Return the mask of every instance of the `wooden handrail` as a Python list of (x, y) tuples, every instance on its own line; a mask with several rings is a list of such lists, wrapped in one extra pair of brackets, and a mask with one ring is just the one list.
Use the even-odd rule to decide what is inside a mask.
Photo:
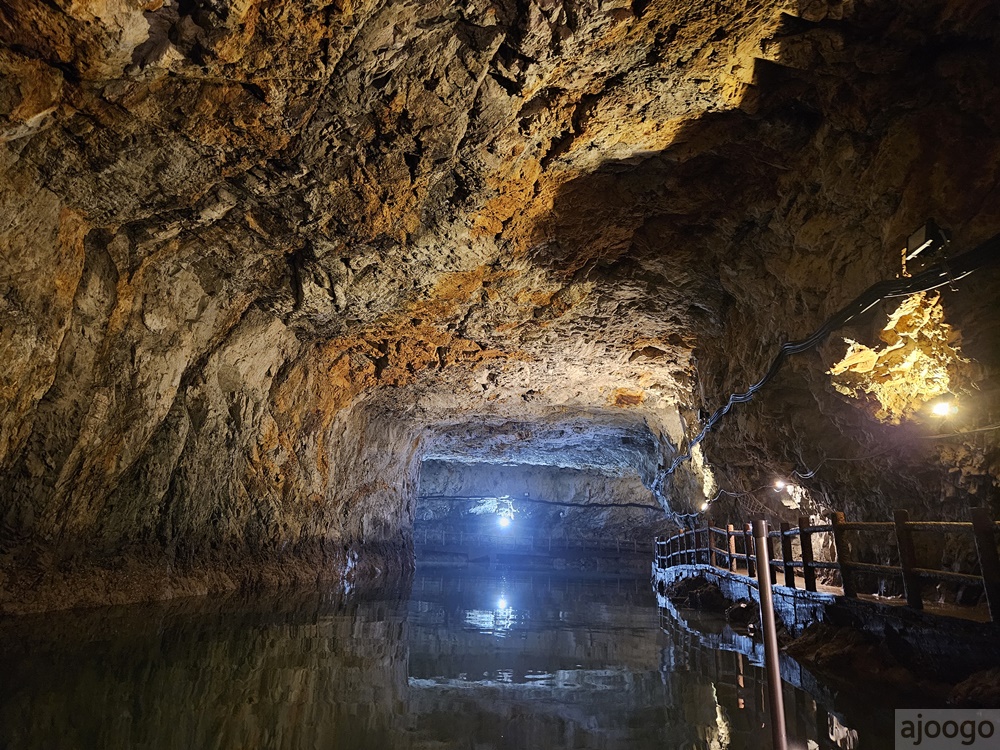
[(892, 522), (844, 522), (844, 523), (835, 524), (841, 529), (845, 531), (876, 531), (893, 530), (896, 525)]
[[(808, 517), (801, 517), (797, 527), (782, 523), (781, 529), (768, 532), (768, 539), (780, 539), (781, 557), (777, 559), (770, 559), (771, 580), (776, 583), (778, 573), (783, 571), (785, 586), (796, 588), (795, 570), (802, 571), (806, 591), (816, 591), (816, 570), (834, 570), (839, 571), (845, 598), (857, 597), (856, 574), (866, 574), (902, 580), (908, 606), (919, 610), (923, 605), (921, 588), (924, 580), (983, 585), (992, 621), (1000, 621), (1000, 554), (997, 550), (996, 537), (1000, 524), (989, 517), (987, 508), (972, 509), (973, 522), (937, 521), (911, 521), (906, 511), (896, 511), (892, 522), (847, 522), (842, 513), (833, 514), (829, 525), (813, 524)], [(739, 574), (738, 564), (745, 564), (747, 576), (753, 577), (756, 558), (745, 530), (729, 525), (725, 529), (709, 525), (698, 529), (686, 530), (666, 539), (658, 538), (654, 547), (656, 564), (660, 568), (681, 564), (706, 564)], [(912, 533), (960, 533), (974, 535), (980, 570), (978, 574), (920, 567)], [(899, 557), (900, 565), (877, 564), (854, 559), (846, 534), (892, 531)], [(819, 562), (814, 559), (812, 536), (819, 533), (829, 533), (833, 536), (837, 562)], [(802, 560), (793, 559), (792, 540), (799, 537)], [(716, 546), (712, 536), (725, 537), (725, 546)]]

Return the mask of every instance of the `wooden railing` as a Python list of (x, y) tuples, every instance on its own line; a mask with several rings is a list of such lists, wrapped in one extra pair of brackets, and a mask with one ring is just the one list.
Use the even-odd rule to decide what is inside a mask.
[[(830, 525), (812, 525), (807, 517), (800, 517), (797, 528), (783, 522), (778, 529), (768, 533), (771, 580), (775, 585), (781, 572), (785, 586), (797, 588), (796, 571), (802, 571), (804, 589), (815, 592), (817, 570), (833, 570), (838, 571), (845, 597), (856, 598), (858, 594), (857, 579), (860, 574), (872, 574), (881, 580), (901, 579), (907, 605), (915, 609), (923, 609), (922, 586), (926, 580), (979, 585), (983, 587), (992, 621), (1000, 621), (1000, 557), (997, 550), (996, 534), (1000, 525), (991, 518), (987, 508), (973, 508), (970, 522), (911, 521), (906, 511), (896, 510), (892, 522), (847, 522), (843, 513), (832, 513)], [(756, 576), (756, 557), (750, 523), (738, 529), (731, 524), (724, 529), (708, 526), (687, 531), (668, 538), (656, 537), (653, 558), (660, 569), (684, 564), (704, 564), (752, 577)], [(921, 566), (914, 542), (915, 534), (961, 533), (974, 536), (979, 572), (962, 572)], [(900, 565), (876, 564), (853, 559), (848, 534), (880, 532), (895, 545)], [(816, 534), (832, 534), (836, 562), (815, 561), (813, 539)], [(800, 559), (794, 559), (792, 540), (797, 537), (800, 543)], [(775, 554), (774, 539), (779, 541), (780, 554)]]

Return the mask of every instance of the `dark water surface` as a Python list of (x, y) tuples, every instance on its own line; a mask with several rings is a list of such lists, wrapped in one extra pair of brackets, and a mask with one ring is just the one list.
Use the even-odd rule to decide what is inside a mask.
[[(676, 614), (658, 608), (647, 578), (596, 578), (543, 573), (444, 572), (420, 570), (409, 592), (398, 588), (352, 600), (333, 594), (190, 601), (165, 605), (94, 610), (0, 623), (0, 748), (142, 748), (211, 749), (294, 748), (464, 750), (590, 748), (750, 750), (770, 747), (761, 670), (744, 653), (720, 649)], [(792, 679), (807, 689), (786, 685), (785, 696), (794, 748), (891, 747), (891, 710), (859, 712), (834, 705), (840, 698), (802, 674)], [(867, 722), (859, 744), (852, 714)]]

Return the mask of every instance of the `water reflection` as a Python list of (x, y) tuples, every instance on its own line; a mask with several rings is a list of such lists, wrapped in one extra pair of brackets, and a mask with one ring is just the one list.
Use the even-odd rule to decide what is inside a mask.
[[(673, 674), (687, 672), (713, 685), (720, 716), (725, 716), (729, 739), (733, 747), (770, 747), (770, 735), (763, 644), (735, 631), (718, 615), (691, 610), (677, 610), (665, 597), (658, 597), (661, 629), (668, 635), (668, 644), (663, 653), (663, 670)], [(790, 747), (813, 750), (855, 750), (860, 747), (859, 731), (848, 724), (856, 721), (859, 714), (869, 714), (866, 724), (870, 747), (892, 747), (891, 708), (876, 713), (882, 721), (872, 723), (872, 704), (860, 710), (820, 682), (793, 659), (782, 653), (779, 658), (783, 681), (786, 724)], [(848, 712), (853, 718), (848, 721), (845, 717)]]
[[(750, 656), (704, 644), (669, 613), (658, 611), (646, 579), (581, 578), (547, 573), (482, 576), (422, 571), (409, 591), (388, 590), (376, 597), (351, 601), (323, 595), (208, 601), (63, 614), (0, 624), (0, 748), (408, 748), (419, 749), (592, 748), (604, 750), (659, 748), (721, 749), (764, 748), (769, 745), (760, 672)], [(786, 698), (801, 747), (833, 747), (824, 721), (840, 722), (840, 713), (819, 706), (806, 687), (786, 686)]]

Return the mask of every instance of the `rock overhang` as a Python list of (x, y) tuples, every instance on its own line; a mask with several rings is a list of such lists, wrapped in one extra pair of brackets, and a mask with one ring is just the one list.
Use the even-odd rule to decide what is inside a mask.
[(643, 420), (629, 419), (598, 412), (577, 412), (529, 422), (478, 418), (462, 423), (433, 427), (422, 459), (463, 464), (528, 465), (580, 470), (606, 476), (620, 476), (628, 474), (644, 474), (650, 477), (661, 456), (656, 439)]

